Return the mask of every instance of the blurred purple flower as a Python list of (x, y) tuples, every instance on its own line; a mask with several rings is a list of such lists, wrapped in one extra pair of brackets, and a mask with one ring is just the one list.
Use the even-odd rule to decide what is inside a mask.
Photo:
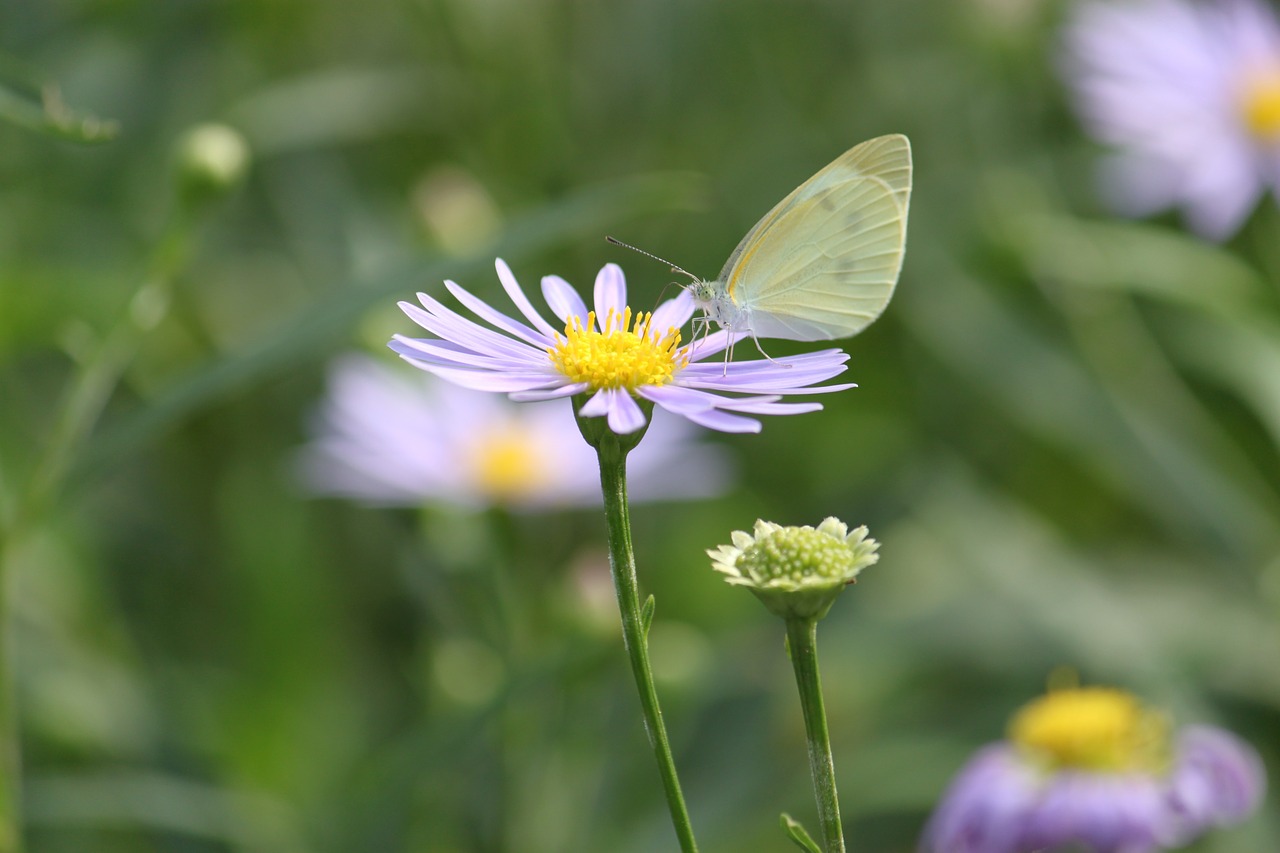
[(820, 410), (820, 403), (778, 403), (783, 395), (843, 390), (852, 384), (813, 387), (843, 372), (848, 356), (836, 348), (768, 361), (702, 364), (697, 361), (723, 351), (731, 339), (723, 330), (681, 347), (679, 330), (693, 315), (694, 301), (686, 290), (648, 314), (631, 315), (622, 270), (614, 264), (605, 265), (595, 280), (593, 312), (569, 284), (555, 275), (542, 278), (543, 297), (564, 325), (559, 332), (535, 310), (507, 265), (499, 259), (495, 267), (505, 290), (528, 324), (503, 314), (449, 280), (445, 286), (458, 301), (488, 325), (463, 317), (425, 293), (418, 293), (421, 306), (400, 302), (405, 314), (436, 337), (416, 339), (396, 334), (389, 346), (411, 364), (457, 384), (479, 390), (505, 393), (519, 402), (590, 395), (578, 414), (586, 417), (605, 416), (612, 432), (625, 435), (642, 429), (647, 419), (637, 397), (705, 427), (726, 432), (759, 432), (761, 422), (745, 415), (794, 414)]
[(928, 823), (921, 846), (922, 853), (1020, 853), (1072, 849), (1079, 845), (1093, 853), (1149, 853), (1183, 845), (1210, 828), (1240, 821), (1259, 805), (1265, 786), (1264, 770), (1252, 748), (1226, 731), (1207, 726), (1187, 726), (1170, 742), (1165, 718), (1142, 707), (1131, 695), (1104, 687), (1057, 690), (1023, 708), (1011, 724), (1009, 740), (983, 747), (957, 775)]
[[(405, 375), (364, 355), (352, 355), (339, 360), (331, 369), (328, 391), (313, 422), (313, 440), (300, 454), (300, 477), (312, 492), (351, 498), (378, 505), (414, 505), (436, 501), (475, 507), (498, 505), (529, 509), (600, 505), (602, 497), (596, 455), (581, 439), (569, 407), (560, 402), (518, 406), (490, 394), (463, 389), (428, 376)], [(722, 447), (694, 440), (700, 430), (680, 419), (659, 417), (629, 459), (630, 491), (635, 499), (693, 498), (718, 494), (727, 486), (729, 467)]]
[(1084, 124), (1099, 140), (1120, 150), (1104, 163), (1102, 186), (1111, 203), (1123, 214), (1139, 216), (1172, 207), (1181, 207), (1192, 230), (1220, 241), (1235, 232), (1265, 191), (1280, 192), (1280, 23), (1268, 5), (1257, 0), (1214, 0), (1197, 4), (1183, 0), (1127, 0), (1118, 3), (1088, 2), (1079, 5), (1066, 25), (1063, 71)]

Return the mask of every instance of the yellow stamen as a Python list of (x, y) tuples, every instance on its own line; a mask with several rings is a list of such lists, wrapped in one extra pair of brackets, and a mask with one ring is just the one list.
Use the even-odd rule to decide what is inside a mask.
[(611, 308), (603, 324), (603, 332), (595, 331), (596, 317), (594, 312), (589, 313), (585, 322), (574, 316), (566, 326), (563, 338), (547, 351), (556, 369), (574, 382), (587, 382), (592, 390), (621, 389), (632, 391), (644, 385), (664, 385), (671, 381), (675, 372), (688, 364), (688, 357), (679, 353), (681, 335), (674, 326), (662, 333), (651, 328), (652, 314), (639, 313), (632, 322), (632, 310), (628, 307), (620, 316)]
[(1166, 765), (1168, 725), (1164, 717), (1143, 707), (1131, 694), (1111, 688), (1088, 687), (1055, 690), (1023, 707), (1015, 716), (1009, 727), (1010, 738), (1029, 756), (1053, 769), (1072, 768), (1100, 771), (1160, 771)]
[(498, 501), (517, 499), (533, 493), (541, 483), (544, 470), (543, 460), (538, 456), (537, 449), (526, 434), (515, 428), (502, 428), (480, 436), (471, 453), (471, 466), (477, 485), (482, 493)]
[(1262, 142), (1271, 143), (1280, 142), (1280, 67), (1264, 73), (1256, 74), (1249, 79), (1244, 87), (1241, 102), (1241, 109), (1246, 126), (1253, 136)]

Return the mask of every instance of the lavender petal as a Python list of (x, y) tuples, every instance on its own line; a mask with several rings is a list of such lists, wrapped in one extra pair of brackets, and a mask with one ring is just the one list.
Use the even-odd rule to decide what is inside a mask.
[(674, 298), (664, 302), (654, 310), (650, 327), (664, 334), (668, 328), (680, 329), (687, 323), (692, 316), (695, 309), (694, 301), (691, 293), (687, 290), (682, 290), (680, 294)]
[(609, 316), (610, 310), (621, 317), (626, 305), (626, 285), (622, 270), (618, 265), (610, 263), (603, 266), (597, 275), (594, 286), (594, 301), (596, 316), (601, 323)]
[[(572, 318), (578, 317), (585, 327), (588, 316), (588, 309), (578, 292), (562, 278), (553, 274), (542, 278), (542, 289), (544, 297), (552, 311), (565, 323), (569, 324)], [(603, 318), (598, 317), (596, 322), (601, 322)]]
[(545, 348), (554, 344), (554, 339), (539, 332), (496, 310), (452, 281), (445, 280), (445, 286), (460, 302), (475, 314), (492, 325), (539, 348)]
[(557, 332), (535, 309), (519, 285), (514, 275), (507, 264), (501, 259), (495, 259), (495, 266), (499, 279), (510, 299), (533, 326), (549, 339), (554, 339)]

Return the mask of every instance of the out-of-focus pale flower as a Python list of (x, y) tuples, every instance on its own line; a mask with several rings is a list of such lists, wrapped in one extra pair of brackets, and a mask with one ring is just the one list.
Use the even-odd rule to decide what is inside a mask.
[(1265, 777), (1259, 758), (1252, 748), (1223, 729), (1192, 725), (1172, 734), (1164, 717), (1142, 706), (1132, 695), (1116, 689), (1094, 687), (1055, 690), (1022, 708), (1011, 723), (1007, 740), (982, 748), (959, 773), (930, 820), (921, 848), (922, 853), (1009, 853), (1080, 848), (1098, 853), (1150, 853), (1183, 845), (1210, 828), (1238, 822), (1256, 808), (1265, 789)]
[(1236, 231), (1264, 192), (1280, 190), (1280, 24), (1271, 8), (1258, 0), (1130, 0), (1095, 2), (1079, 4), (1066, 26), (1064, 76), (1074, 92), (1077, 109), (1088, 129), (1101, 141), (1120, 150), (1104, 165), (1102, 189), (1119, 212), (1138, 216), (1172, 207), (1181, 207), (1191, 228), (1205, 237), (1222, 240)]
[(484, 323), (468, 319), (427, 294), (418, 293), (420, 306), (402, 302), (401, 309), (434, 337), (423, 338), (394, 337), (389, 346), (411, 364), (466, 388), (503, 393), (523, 402), (581, 395), (586, 399), (577, 412), (583, 418), (604, 418), (609, 430), (618, 435), (641, 434), (653, 405), (705, 427), (726, 432), (759, 432), (762, 423), (749, 415), (788, 415), (821, 410), (821, 404), (779, 402), (783, 396), (838, 391), (853, 385), (817, 385), (843, 372), (848, 356), (837, 348), (770, 360), (739, 361), (726, 366), (697, 362), (720, 352), (746, 333), (715, 332), (682, 347), (679, 329), (693, 317), (694, 300), (687, 290), (648, 313), (632, 314), (621, 268), (608, 263), (596, 276), (592, 311), (573, 287), (556, 275), (542, 278), (542, 294), (563, 325), (558, 331), (533, 306), (504, 261), (495, 262), (499, 279), (524, 321), (499, 312), (453, 282), (445, 282), (453, 297)]
[[(568, 401), (517, 405), (494, 395), (462, 388), (430, 376), (402, 373), (369, 357), (353, 355), (339, 360), (331, 371), (329, 388), (314, 421), (312, 442), (302, 452), (300, 471), (305, 484), (314, 492), (347, 497), (378, 505), (412, 505), (436, 501), (478, 507), (501, 505), (516, 508), (544, 508), (599, 505), (602, 501), (597, 456), (581, 439)], [(631, 492), (636, 499), (690, 498), (714, 495), (726, 487), (728, 468), (723, 449), (695, 439), (700, 430), (674, 417), (656, 418), (646, 438), (629, 458)]]
[(446, 253), (458, 256), (469, 254), (492, 242), (501, 229), (502, 219), (498, 208), (483, 186), (467, 171), (457, 167), (443, 166), (427, 174), (415, 187), (413, 193), (414, 205), (424, 225), (436, 244)]

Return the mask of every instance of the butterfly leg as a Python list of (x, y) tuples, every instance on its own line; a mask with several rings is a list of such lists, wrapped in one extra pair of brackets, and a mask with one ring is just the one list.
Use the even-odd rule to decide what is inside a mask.
[(764, 358), (771, 363), (779, 366), (785, 369), (789, 369), (793, 366), (790, 364), (782, 364), (768, 355), (763, 349), (758, 337), (753, 334), (751, 336), (757, 349)]
[(693, 336), (693, 342), (690, 348), (692, 352), (698, 348), (698, 344), (705, 341), (710, 333), (710, 328), (711, 318), (704, 316), (694, 317), (691, 321)]

